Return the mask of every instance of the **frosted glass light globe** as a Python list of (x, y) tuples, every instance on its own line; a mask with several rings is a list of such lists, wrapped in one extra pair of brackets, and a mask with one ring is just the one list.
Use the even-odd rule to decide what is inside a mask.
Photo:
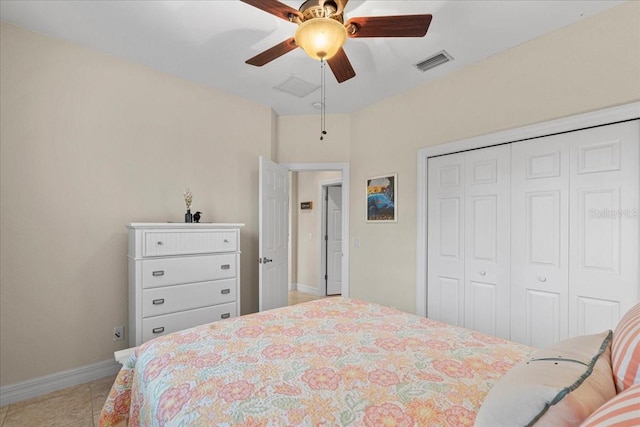
[(299, 25), (294, 37), (296, 45), (300, 47), (312, 58), (319, 60), (327, 60), (336, 54), (342, 46), (346, 40), (347, 32), (343, 24), (333, 19), (320, 17), (307, 20)]

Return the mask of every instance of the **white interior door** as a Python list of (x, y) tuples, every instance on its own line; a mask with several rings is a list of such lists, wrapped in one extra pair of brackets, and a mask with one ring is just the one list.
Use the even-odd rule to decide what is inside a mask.
[(327, 186), (327, 218), (326, 235), (325, 239), (327, 243), (326, 276), (326, 295), (339, 295), (342, 291), (342, 259), (343, 255), (342, 250), (342, 186)]
[(260, 156), (259, 163), (259, 300), (259, 310), (263, 311), (288, 305), (288, 202), (289, 198), (288, 169)]

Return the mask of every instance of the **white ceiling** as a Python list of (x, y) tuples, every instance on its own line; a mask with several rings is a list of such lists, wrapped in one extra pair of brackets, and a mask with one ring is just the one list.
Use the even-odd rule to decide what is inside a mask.
[[(311, 114), (319, 112), (312, 104), (321, 100), (319, 89), (302, 98), (273, 89), (292, 76), (319, 85), (321, 76), (320, 63), (306, 56), (301, 49), (297, 49), (262, 67), (246, 65), (245, 60), (292, 36), (297, 26), (236, 0), (188, 1), (53, 1), (13, 1), (1, 0), (0, 18), (25, 28), (66, 40), (235, 94), (271, 106), (278, 115)], [(536, 1), (514, 0), (480, 1), (350, 0), (345, 11), (345, 21), (351, 17), (430, 13), (433, 19), (427, 35), (422, 38), (370, 38), (348, 39), (344, 47), (357, 76), (341, 84), (337, 83), (330, 70), (326, 67), (326, 109), (328, 113), (349, 113), (457, 70), (495, 54), (620, 4), (623, 1), (575, 0)], [(420, 71), (413, 65), (445, 49), (455, 60), (425, 72)], [(296, 10), (303, 1), (282, 1)]]

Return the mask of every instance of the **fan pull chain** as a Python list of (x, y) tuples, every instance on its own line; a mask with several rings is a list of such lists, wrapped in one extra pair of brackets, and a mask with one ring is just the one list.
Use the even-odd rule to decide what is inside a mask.
[(325, 60), (321, 58), (321, 133), (320, 140), (322, 141), (327, 133), (325, 129), (326, 117), (326, 95), (325, 74), (326, 76), (325, 67)]

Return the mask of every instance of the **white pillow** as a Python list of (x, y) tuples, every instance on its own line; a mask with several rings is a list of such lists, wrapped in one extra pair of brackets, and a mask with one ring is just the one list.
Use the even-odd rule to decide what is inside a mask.
[(489, 392), (478, 413), (475, 426), (480, 427), (517, 426), (576, 426), (586, 419), (590, 414), (616, 394), (612, 373), (610, 357), (612, 332), (608, 331), (598, 334), (581, 336), (560, 342), (548, 348), (534, 353), (530, 359), (517, 365), (501, 378)]

